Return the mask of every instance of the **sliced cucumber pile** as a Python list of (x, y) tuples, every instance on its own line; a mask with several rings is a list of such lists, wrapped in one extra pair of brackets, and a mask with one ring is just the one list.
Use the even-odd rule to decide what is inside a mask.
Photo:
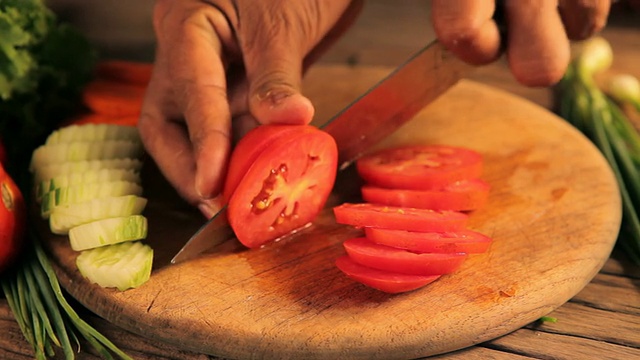
[(50, 230), (55, 234), (68, 235), (72, 249), (79, 252), (76, 263), (81, 274), (92, 282), (104, 287), (114, 287), (122, 291), (139, 286), (149, 279), (153, 260), (153, 249), (142, 242), (147, 236), (147, 220), (143, 213), (147, 203), (144, 197), (140, 176), (143, 148), (136, 127), (101, 124), (70, 125), (55, 131), (46, 139), (45, 144), (37, 148), (32, 155), (30, 167), (34, 181), (34, 195), (40, 204), (42, 219), (48, 219)]

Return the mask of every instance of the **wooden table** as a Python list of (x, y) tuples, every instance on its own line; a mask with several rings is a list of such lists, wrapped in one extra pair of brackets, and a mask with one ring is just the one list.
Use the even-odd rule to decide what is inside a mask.
[[(521, 359), (533, 358), (552, 359), (640, 359), (640, 268), (629, 262), (624, 255), (616, 250), (596, 277), (580, 292), (568, 302), (548, 315), (557, 318), (557, 322), (533, 323), (500, 338), (469, 348), (434, 357), (438, 359)], [(373, 1), (366, 9), (355, 30), (349, 34), (328, 53), (322, 61), (328, 63), (348, 63), (354, 66), (365, 65), (397, 65), (408, 53), (417, 48), (423, 39), (432, 36), (427, 29), (420, 36), (393, 38), (379, 26), (380, 19), (389, 16), (406, 20), (400, 32), (419, 33), (417, 27), (428, 15), (426, 11), (416, 10), (414, 1), (407, 5), (403, 1), (391, 10), (382, 2)], [(153, 342), (115, 327), (78, 306), (80, 313), (122, 349), (137, 359), (213, 359), (214, 357), (182, 351), (166, 344)], [(636, 65), (640, 57), (640, 16), (615, 13), (603, 35), (611, 42), (615, 55), (613, 67), (615, 71), (628, 72), (640, 77), (640, 69)], [(480, 69), (473, 74), (472, 79), (511, 92), (547, 108), (552, 108), (551, 93), (546, 89), (533, 89), (520, 86), (511, 77), (504, 63), (499, 62)], [(4, 299), (0, 299), (0, 359), (33, 359), (33, 353), (24, 339)], [(79, 358), (95, 359), (92, 354), (81, 353)], [(363, 40), (363, 36), (379, 40), (373, 44)]]

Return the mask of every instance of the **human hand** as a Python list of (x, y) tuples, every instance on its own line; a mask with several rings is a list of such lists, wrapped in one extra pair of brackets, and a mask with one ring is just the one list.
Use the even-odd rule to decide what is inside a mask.
[(210, 217), (220, 208), (218, 197), (223, 185), (234, 132), (245, 132), (259, 123), (264, 124), (276, 123), (307, 124), (312, 120), (314, 110), (310, 101), (300, 93), (301, 78), (304, 71), (351, 23), (362, 6), (362, 1), (338, 0), (292, 1), (282, 0), (263, 1), (241, 0), (185, 0), (179, 1), (159, 0), (154, 9), (154, 27), (158, 45), (153, 73), (142, 109), (138, 127), (146, 150), (156, 162), (162, 173), (184, 199), (197, 206), (205, 216)]
[[(506, 31), (508, 35), (504, 47), (511, 72), (520, 83), (529, 86), (546, 86), (554, 84), (561, 79), (570, 60), (569, 40), (583, 40), (593, 35), (605, 26), (612, 0), (541, 0), (537, 1), (525, 0), (504, 0), (504, 13), (507, 25)], [(440, 41), (453, 53), (466, 62), (477, 65), (487, 64), (497, 59), (503, 49), (501, 35), (497, 25), (492, 18), (496, 7), (496, 0), (433, 0), (431, 14), (435, 32)]]

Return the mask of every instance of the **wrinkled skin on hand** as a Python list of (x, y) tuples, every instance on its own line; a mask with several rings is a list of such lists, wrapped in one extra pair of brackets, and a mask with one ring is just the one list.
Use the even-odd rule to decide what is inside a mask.
[(559, 81), (565, 71), (570, 59), (569, 40), (583, 40), (593, 35), (605, 26), (612, 0), (502, 0), (506, 27), (507, 39), (501, 39), (501, 34), (493, 17), (497, 2), (493, 0), (433, 0), (431, 14), (435, 32), (442, 44), (460, 58), (472, 64), (480, 65), (489, 63), (497, 59), (504, 49), (512, 73), (519, 82), (527, 86), (547, 86)]
[(361, 1), (337, 0), (290, 1), (220, 0), (162, 0), (157, 2), (154, 11), (154, 28), (158, 44), (153, 74), (144, 103), (138, 126), (146, 149), (167, 179), (188, 202), (198, 206), (205, 216), (210, 217), (219, 209), (218, 196), (222, 188), (234, 132), (242, 133), (257, 125), (274, 123), (307, 124), (312, 120), (314, 110), (310, 101), (300, 93), (302, 73), (354, 20), (362, 5)]

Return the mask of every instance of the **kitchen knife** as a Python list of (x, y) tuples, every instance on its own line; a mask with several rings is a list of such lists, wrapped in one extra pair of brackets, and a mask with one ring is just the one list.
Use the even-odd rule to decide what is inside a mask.
[[(448, 51), (436, 40), (421, 49), (404, 63), (350, 104), (321, 127), (335, 138), (338, 146), (340, 170), (345, 169), (368, 149), (402, 126), (427, 105), (433, 101), (464, 77), (472, 67), (461, 61)], [(195, 233), (170, 262), (174, 264), (191, 259), (225, 241), (234, 235), (226, 219), (226, 207), (224, 207)]]

